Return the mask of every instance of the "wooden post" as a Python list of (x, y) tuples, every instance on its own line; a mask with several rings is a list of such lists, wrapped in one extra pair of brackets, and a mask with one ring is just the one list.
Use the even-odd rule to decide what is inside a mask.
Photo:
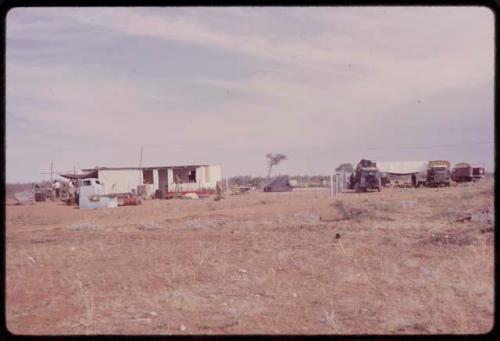
[(229, 182), (227, 177), (226, 179), (226, 190), (230, 189), (229, 188)]
[(51, 162), (50, 169), (50, 181), (52, 184), (53, 178), (53, 162)]

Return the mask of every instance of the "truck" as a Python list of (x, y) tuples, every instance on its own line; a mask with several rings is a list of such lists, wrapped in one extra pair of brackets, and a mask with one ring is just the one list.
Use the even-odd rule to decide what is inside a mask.
[(437, 160), (433, 161), (429, 161), (428, 165), (429, 165), (427, 172), (427, 185), (430, 187), (438, 187), (442, 185), (447, 186), (451, 186), (451, 181), (450, 162), (445, 160)]
[(376, 163), (370, 160), (362, 159), (356, 167), (355, 172), (351, 174), (349, 186), (357, 192), (366, 192), (369, 190), (375, 190), (380, 191), (382, 190), (381, 175), (379, 171), (376, 166)]
[(104, 185), (102, 181), (96, 178), (86, 178), (84, 179), (79, 179), (77, 185), (78, 201), (79, 209), (111, 208), (114, 208), (118, 206), (118, 201), (116, 196), (112, 195), (104, 195)]
[(484, 166), (480, 165), (474, 165), (472, 166), (473, 172), (473, 176), (472, 174), (473, 180), (474, 181), (478, 181), (483, 178), (484, 178), (485, 174), (485, 171)]
[(456, 164), (452, 170), (452, 180), (456, 182), (464, 182), (477, 181), (484, 177), (484, 167), (481, 165), (472, 165), (468, 163), (463, 162)]

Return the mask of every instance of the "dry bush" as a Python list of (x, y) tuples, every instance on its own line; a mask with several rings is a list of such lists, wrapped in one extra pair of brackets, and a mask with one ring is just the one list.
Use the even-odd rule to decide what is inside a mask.
[(396, 206), (394, 202), (382, 201), (378, 201), (374, 203), (371, 206), (375, 208), (376, 210), (388, 213), (395, 213), (400, 212), (400, 208), (397, 206)]
[(366, 208), (353, 207), (341, 200), (335, 200), (332, 204), (340, 213), (342, 217), (342, 220), (359, 220), (369, 218), (367, 219), (375, 218), (375, 212)]

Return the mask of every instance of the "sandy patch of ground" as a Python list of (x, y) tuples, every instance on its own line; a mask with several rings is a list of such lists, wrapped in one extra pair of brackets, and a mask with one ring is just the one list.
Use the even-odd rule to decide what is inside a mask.
[(486, 180), (480, 183), (447, 188), (391, 189), (373, 193), (342, 193), (333, 204), (326, 189), (296, 190), (290, 193), (254, 193), (215, 201), (211, 198), (198, 200), (149, 200), (142, 205), (87, 211), (52, 202), (6, 207), (6, 317), (8, 330), (21, 334), (247, 334), (483, 333), (489, 331), (493, 323), (493, 181)]

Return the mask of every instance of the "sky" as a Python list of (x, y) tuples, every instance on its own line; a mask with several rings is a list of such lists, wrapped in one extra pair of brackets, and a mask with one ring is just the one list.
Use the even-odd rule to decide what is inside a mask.
[(329, 175), (342, 162), (356, 163), (363, 158), (382, 161), (401, 161), (446, 159), (453, 163), (462, 162), (482, 163), (491, 172), (494, 167), (494, 14), (484, 7), (262, 7), (62, 8), (16, 8), (8, 12), (6, 28), (6, 182), (27, 182), (48, 179), (52, 161), (56, 172), (100, 166), (139, 166), (142, 145), (142, 166), (197, 164), (221, 164), (224, 176), (267, 174), (266, 153), (282, 153), (289, 157), (273, 170), (274, 174)]

